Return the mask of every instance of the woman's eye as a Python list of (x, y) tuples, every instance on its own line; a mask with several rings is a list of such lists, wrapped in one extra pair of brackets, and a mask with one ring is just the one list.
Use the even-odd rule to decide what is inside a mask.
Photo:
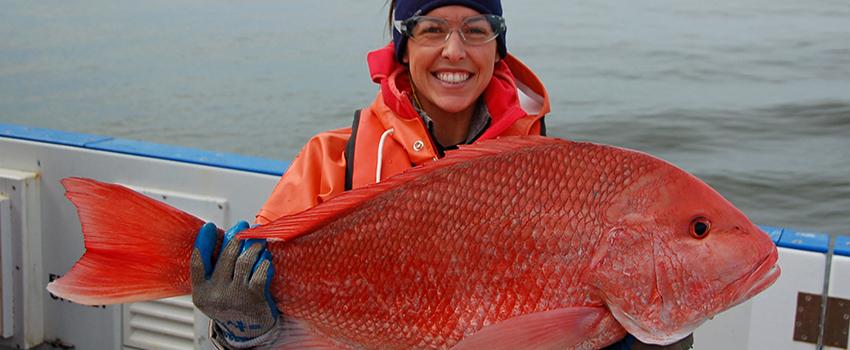
[(417, 32), (417, 33), (422, 34), (441, 34), (446, 33), (444, 29), (438, 26), (425, 26), (427, 27), (420, 28)]

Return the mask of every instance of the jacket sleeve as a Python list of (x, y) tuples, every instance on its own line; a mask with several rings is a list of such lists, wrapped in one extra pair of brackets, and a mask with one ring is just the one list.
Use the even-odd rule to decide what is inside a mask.
[(295, 158), (270, 195), (256, 217), (256, 224), (265, 224), (283, 216), (296, 213), (305, 210), (336, 196), (344, 191), (345, 177), (345, 148), (351, 133), (351, 128), (344, 128), (321, 133), (310, 139)]

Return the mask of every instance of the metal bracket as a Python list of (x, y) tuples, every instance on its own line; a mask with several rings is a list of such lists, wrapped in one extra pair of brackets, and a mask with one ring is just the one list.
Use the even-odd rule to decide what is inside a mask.
[(824, 339), (823, 344), (826, 346), (848, 349), (848, 331), (850, 331), (850, 300), (830, 297), (828, 299), (825, 325), (824, 330)]
[(792, 338), (796, 341), (806, 342), (814, 344), (818, 344), (821, 309), (821, 295), (798, 292), (794, 333)]
[[(793, 339), (798, 341), (817, 344), (820, 336), (822, 295), (798, 292), (797, 309)], [(848, 349), (848, 331), (850, 331), (850, 300), (830, 297), (827, 300), (826, 318), (823, 327), (823, 345), (843, 349)]]

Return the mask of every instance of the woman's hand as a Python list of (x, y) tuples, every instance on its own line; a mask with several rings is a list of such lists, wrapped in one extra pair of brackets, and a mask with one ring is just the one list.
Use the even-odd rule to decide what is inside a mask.
[(274, 328), (278, 317), (278, 311), (269, 291), (270, 280), (274, 273), (270, 253), (266, 249), (266, 240), (250, 240), (246, 241), (232, 240), (236, 233), (249, 227), (245, 221), (241, 221), (224, 234), (221, 251), (216, 261), (212, 261), (217, 239), (216, 226), (211, 223), (205, 224), (199, 231), (191, 259), (191, 276), (193, 304), (215, 322), (229, 343), (234, 344), (252, 343), (256, 338), (268, 333)]

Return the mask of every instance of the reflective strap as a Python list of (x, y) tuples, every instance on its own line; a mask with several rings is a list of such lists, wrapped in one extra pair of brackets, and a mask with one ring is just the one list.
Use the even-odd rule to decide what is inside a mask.
[(383, 133), (380, 139), (377, 152), (376, 173), (376, 178), (375, 183), (380, 183), (381, 179), (382, 166), (383, 154), (383, 149), (385, 142), (386, 138), (393, 134), (394, 130), (392, 127)]

